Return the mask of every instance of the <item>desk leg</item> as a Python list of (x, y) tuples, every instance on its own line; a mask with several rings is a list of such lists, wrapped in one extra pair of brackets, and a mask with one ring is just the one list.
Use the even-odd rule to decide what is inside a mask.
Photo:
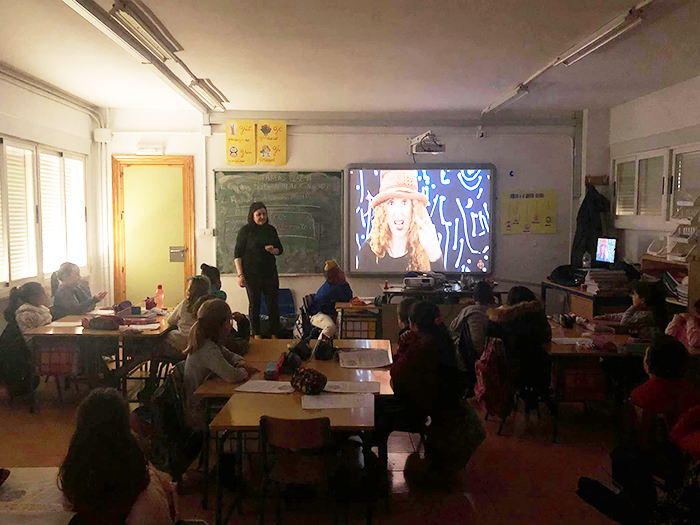
[(552, 420), (552, 443), (556, 443), (558, 438), (558, 412), (559, 394), (558, 390), (559, 378), (559, 364), (558, 359), (554, 356), (551, 368), (552, 371), (551, 378), (552, 397), (549, 404), (549, 407)]
[(542, 284), (541, 287), (541, 300), (544, 307), (546, 313), (546, 300), (547, 286), (544, 284)]
[(208, 507), (209, 469), (209, 458), (211, 434), (209, 428), (210, 420), (209, 416), (210, 406), (210, 402), (209, 398), (205, 398), (204, 402), (205, 418), (205, 430), (203, 444), (202, 448), (204, 477), (203, 483), (202, 502), (202, 508), (206, 511)]
[(238, 491), (237, 506), (237, 510), (240, 516), (243, 512), (242, 503), (243, 479), (243, 441), (244, 433), (240, 431), (237, 434), (237, 453), (238, 459), (236, 468), (237, 470), (237, 475), (236, 484)]
[(217, 448), (217, 464), (216, 471), (217, 469), (216, 482), (216, 508), (215, 521), (216, 525), (222, 525), (222, 521), (223, 489), (221, 481), (222, 473), (221, 458), (223, 454), (223, 446), (226, 439), (226, 434), (225, 432), (220, 436), (216, 436)]

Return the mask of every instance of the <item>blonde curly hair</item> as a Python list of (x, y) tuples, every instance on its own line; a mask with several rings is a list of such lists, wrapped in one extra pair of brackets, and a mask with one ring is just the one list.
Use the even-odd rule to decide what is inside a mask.
[[(388, 214), (386, 208), (388, 201), (379, 204), (374, 207), (371, 231), (370, 230), (369, 239), (370, 247), (378, 259), (382, 258), (387, 254), (391, 236), (388, 221)], [(407, 271), (428, 271), (431, 269), (430, 260), (419, 239), (419, 227), (416, 225), (415, 220), (411, 220), (408, 231), (407, 250), (409, 257), (409, 262)], [(425, 222), (431, 222), (425, 207), (418, 205), (411, 198), (412, 217), (419, 215)]]

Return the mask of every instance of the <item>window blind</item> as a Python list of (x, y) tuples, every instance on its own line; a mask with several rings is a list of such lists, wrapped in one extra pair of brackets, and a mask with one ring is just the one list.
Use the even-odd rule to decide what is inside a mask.
[(9, 273), (11, 281), (34, 277), (37, 273), (34, 184), (33, 167), (33, 151), (7, 145), (6, 150), (7, 182), (8, 234), (9, 254)]
[(617, 183), (616, 190), (616, 215), (635, 215), (635, 202), (636, 198), (635, 191), (635, 161), (616, 163), (616, 179)]
[(9, 282), (9, 270), (7, 248), (3, 223), (4, 219), (3, 206), (3, 199), (1, 194), (0, 197), (0, 282)]
[(662, 214), (662, 192), (664, 165), (664, 156), (644, 159), (640, 159), (639, 164), (639, 215), (658, 216)]
[(50, 273), (58, 269), (60, 265), (66, 260), (66, 248), (64, 223), (62, 211), (61, 186), (61, 176), (60, 169), (61, 159), (58, 154), (43, 153), (40, 153), (39, 170), (41, 211), (41, 232), (43, 259), (43, 273)]
[(65, 183), (65, 208), (66, 242), (67, 259), (81, 267), (87, 266), (87, 242), (86, 219), (84, 161), (65, 157), (64, 161)]

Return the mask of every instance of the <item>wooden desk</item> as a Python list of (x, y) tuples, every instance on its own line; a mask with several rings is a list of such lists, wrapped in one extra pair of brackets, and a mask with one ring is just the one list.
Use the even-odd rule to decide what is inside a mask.
[(558, 290), (567, 294), (570, 301), (570, 311), (581, 317), (590, 320), (595, 316), (608, 313), (622, 312), (631, 306), (631, 299), (628, 295), (620, 296), (603, 296), (590, 293), (584, 290), (580, 287), (563, 286), (548, 280), (541, 281), (541, 299), (546, 309), (546, 295), (548, 289)]
[(382, 338), (382, 309), (373, 304), (367, 305), (355, 305), (349, 302), (337, 302), (335, 306), (337, 314), (338, 333), (339, 337), (352, 337), (364, 339)]
[[(553, 357), (566, 356), (599, 357), (624, 356), (629, 355), (623, 347), (630, 341), (630, 335), (622, 334), (598, 333), (598, 335), (604, 337), (618, 346), (618, 352), (601, 351), (601, 350), (581, 345), (564, 345), (551, 342), (547, 344), (546, 349), (547, 353)], [(576, 325), (572, 328), (568, 329), (555, 322), (549, 321), (552, 328), (552, 338), (579, 338), (584, 337), (583, 334), (590, 331), (580, 325)]]
[[(206, 424), (203, 455), (205, 472), (208, 472), (209, 442), (210, 432), (249, 431), (257, 431), (261, 415), (286, 418), (306, 418), (325, 417), (327, 412), (335, 413), (331, 422), (331, 428), (355, 430), (372, 428), (374, 424), (374, 408), (319, 411), (302, 411), (301, 406), (301, 395), (297, 393), (287, 395), (243, 393), (234, 391), (240, 385), (228, 383), (220, 378), (211, 378), (196, 390), (195, 395), (204, 400)], [(393, 395), (388, 367), (381, 369), (342, 369), (337, 360), (323, 361), (313, 359), (303, 363), (303, 366), (316, 369), (325, 374), (329, 380), (360, 381), (376, 381), (380, 383), (380, 395)], [(282, 352), (287, 350), (287, 345), (296, 341), (292, 340), (256, 339), (250, 341), (251, 350), (244, 357), (246, 361), (259, 370), (251, 379), (263, 379), (265, 366), (271, 361), (277, 361)], [(391, 342), (387, 340), (346, 340), (340, 339), (334, 341), (334, 346), (339, 349), (382, 349), (391, 354)], [(210, 424), (209, 419), (212, 408), (218, 401), (227, 403)], [(205, 477), (202, 498), (202, 505), (205, 510), (208, 505), (208, 483)], [(220, 523), (220, 496), (217, 489), (217, 523)], [(282, 375), (280, 381), (290, 381), (291, 375)], [(235, 412), (235, 407), (243, 407), (244, 412)], [(338, 412), (353, 412), (354, 414), (339, 415)], [(242, 440), (239, 433), (239, 451), (242, 444)]]
[[(55, 322), (29, 331), (24, 335), (35, 337), (39, 336), (43, 337), (48, 336), (69, 336), (76, 337), (80, 336), (101, 337), (140, 338), (159, 337), (171, 327), (167, 323), (167, 317), (163, 316), (154, 319), (152, 324), (159, 324), (158, 330), (150, 330), (139, 332), (121, 332), (114, 330), (95, 330), (87, 329), (81, 326), (56, 326)], [(59, 323), (68, 322), (76, 323), (82, 322), (83, 316), (75, 315), (71, 315), (58, 320)]]

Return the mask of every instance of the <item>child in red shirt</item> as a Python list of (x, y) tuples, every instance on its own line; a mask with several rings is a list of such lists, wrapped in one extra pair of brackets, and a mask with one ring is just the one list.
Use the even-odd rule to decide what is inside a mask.
[(632, 391), (631, 400), (634, 405), (647, 412), (663, 414), (669, 427), (673, 426), (680, 415), (686, 412), (695, 405), (700, 404), (700, 390), (684, 377), (686, 372), (688, 352), (682, 343), (670, 336), (658, 334), (654, 337), (644, 359), (644, 368), (649, 376), (649, 380)]

